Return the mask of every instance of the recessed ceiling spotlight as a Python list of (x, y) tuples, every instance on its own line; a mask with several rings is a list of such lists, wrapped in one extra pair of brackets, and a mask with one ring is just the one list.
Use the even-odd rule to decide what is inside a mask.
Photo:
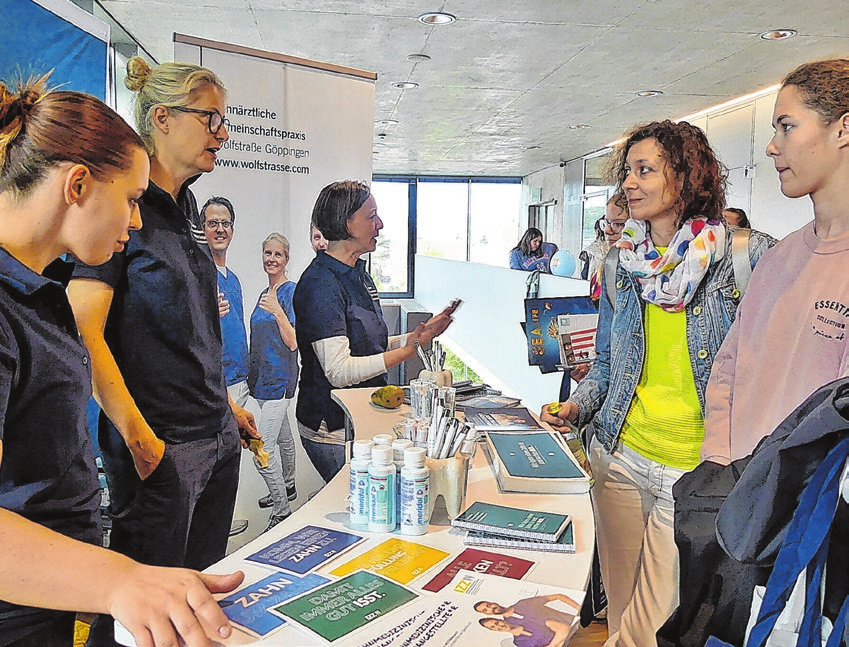
[(450, 24), (456, 21), (456, 17), (451, 14), (443, 12), (427, 12), (418, 16), (418, 20), (424, 24), (435, 25), (445, 25)]
[(399, 121), (395, 119), (387, 118), (389, 119), (383, 119), (376, 122), (377, 124), (386, 126), (390, 126), (399, 124)]
[(391, 84), (393, 88), (402, 89), (413, 89), (418, 87), (418, 84), (414, 82), (395, 82)]
[(797, 31), (792, 29), (776, 29), (766, 31), (759, 34), (759, 37), (764, 40), (782, 40), (791, 38), (797, 35)]
[(426, 62), (431, 60), (431, 57), (428, 55), (420, 53), (414, 53), (407, 55), (406, 60), (413, 62)]
[(531, 145), (527, 147), (526, 146), (526, 150), (536, 150), (541, 148), (540, 145)]
[(571, 129), (586, 129), (590, 128), (589, 124), (579, 123), (581, 124), (577, 124), (569, 125), (568, 128)]
[(653, 97), (658, 96), (664, 93), (660, 90), (643, 90), (645, 91), (640, 91), (636, 93), (637, 96), (642, 97)]

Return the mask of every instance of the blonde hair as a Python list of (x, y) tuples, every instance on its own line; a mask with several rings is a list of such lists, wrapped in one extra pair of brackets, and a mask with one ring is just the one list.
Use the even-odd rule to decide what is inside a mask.
[(290, 244), (287, 238), (283, 234), (276, 232), (271, 232), (262, 243), (262, 248), (264, 252), (266, 245), (270, 242), (275, 241), (281, 244), (288, 259), (290, 252)]
[(124, 82), (126, 87), (137, 94), (134, 111), (137, 130), (145, 144), (148, 154), (154, 154), (153, 129), (153, 113), (156, 106), (161, 105), (168, 107), (184, 107), (191, 103), (193, 94), (205, 86), (210, 85), (219, 88), (226, 98), (226, 89), (220, 78), (213, 72), (201, 66), (185, 63), (164, 63), (153, 68), (142, 58), (135, 56), (127, 62), (127, 75)]
[(68, 91), (51, 91), (46, 87), (50, 72), (42, 76), (18, 81), (12, 90), (6, 82), (0, 82), (0, 192), (11, 190), (17, 195), (25, 194), (42, 180), (50, 169), (62, 163), (81, 164), (87, 167), (95, 179), (103, 181), (117, 171), (128, 171), (132, 168), (135, 151), (144, 149), (143, 141), (121, 117), (97, 98), (84, 93)]

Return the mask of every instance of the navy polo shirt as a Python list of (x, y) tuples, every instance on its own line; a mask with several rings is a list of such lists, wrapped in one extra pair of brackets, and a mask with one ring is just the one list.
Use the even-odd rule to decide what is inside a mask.
[[(328, 431), (344, 428), (344, 412), (330, 397), (332, 386), (327, 379), (312, 346), (312, 342), (345, 335), (350, 343), (351, 356), (364, 357), (386, 352), (388, 345), (388, 329), (381, 311), (377, 290), (371, 277), (366, 273), (364, 260), (359, 259), (354, 267), (348, 266), (320, 250), (298, 281), (293, 297), (294, 309), (297, 320), (296, 333), (302, 364), (299, 393), (296, 410), (296, 419), (310, 429), (318, 430), (322, 420), (326, 420)], [(387, 382), (386, 373), (349, 387), (384, 386)]]
[[(91, 372), (88, 354), (79, 336), (71, 308), (63, 286), (35, 273), (0, 247), (0, 438), (2, 442), (2, 460), (0, 464), (0, 506), (62, 534), (88, 543), (101, 545), (99, 517), (100, 491), (86, 416), (86, 407), (91, 394)], [(0, 601), (0, 645), (54, 616), (47, 612)]]
[(197, 203), (187, 184), (182, 187), (176, 203), (170, 195), (151, 182), (141, 202), (142, 229), (131, 233), (125, 251), (115, 255), (105, 264), (95, 267), (78, 264), (73, 277), (97, 279), (113, 287), (114, 294), (105, 329), (105, 338), (113, 354), (130, 393), (144, 418), (159, 438), (172, 444), (213, 437), (228, 425), (230, 415), (222, 363), (222, 342), (217, 299), (217, 271), (207, 245), (199, 243), (192, 235), (190, 221), (197, 220)]
[(229, 301), (230, 309), (228, 313), (220, 319), (223, 344), (223, 365), (227, 387), (246, 380), (248, 373), (248, 350), (247, 335), (244, 322), (243, 295), (241, 284), (236, 274), (227, 268), (227, 276), (222, 272), (220, 268), (216, 268), (218, 272), (218, 288), (225, 300)]
[[(289, 349), (283, 341), (277, 321), (274, 315), (262, 309), (258, 300), (251, 317), (250, 369), (247, 380), (251, 395), (256, 399), (271, 400), (290, 399), (294, 397), (299, 372), (298, 365), (298, 351)], [(289, 281), (277, 288), (277, 298), (291, 324), (295, 327), (295, 316), (292, 304), (292, 296), (296, 286), (294, 282)], [(260, 293), (260, 298), (268, 292), (267, 288)]]

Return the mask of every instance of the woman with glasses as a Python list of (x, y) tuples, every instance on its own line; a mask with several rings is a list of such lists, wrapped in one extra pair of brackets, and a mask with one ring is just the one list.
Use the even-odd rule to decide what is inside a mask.
[(138, 645), (174, 645), (179, 635), (191, 647), (209, 647), (201, 622), (224, 639), (231, 633), (230, 625), (208, 591), (222, 592), (237, 587), (243, 575), (212, 576), (190, 571), (147, 567), (101, 547), (100, 490), (85, 410), (92, 393), (89, 355), (78, 335), (64, 286), (48, 277), (48, 264), (67, 253), (89, 264), (100, 264), (121, 251), (141, 225), (138, 203), (148, 184), (149, 161), (141, 139), (115, 112), (94, 97), (76, 92), (45, 90), (46, 78), (23, 83), (17, 91), (0, 82), (0, 537), (0, 644), (21, 647), (69, 647), (74, 644), (74, 611), (113, 613), (132, 633)]
[(539, 229), (531, 227), (525, 232), (516, 246), (510, 251), (509, 268), (518, 270), (529, 271), (539, 270), (544, 273), (551, 273), (550, 266), (550, 260), (558, 250), (557, 245), (543, 241), (543, 235)]
[(257, 400), (261, 410), (259, 426), (268, 455), (268, 464), (263, 467), (255, 459), (255, 465), (269, 490), (269, 496), (259, 500), (260, 507), (272, 507), (266, 532), (291, 515), (290, 501), (297, 499), (296, 480), (296, 446), (289, 419), (289, 408), (295, 394), (299, 373), (295, 318), (292, 300), (296, 284), (288, 279), (287, 268), (290, 258), (290, 246), (288, 238), (274, 231), (262, 242), (262, 265), (268, 279), (268, 287), (262, 291), (250, 319), (250, 360), (247, 380), (251, 395)]
[[(714, 357), (735, 316), (740, 295), (735, 288), (731, 250), (732, 238), (720, 216), (725, 203), (725, 175), (703, 132), (687, 122), (662, 121), (634, 128), (614, 155), (614, 180), (626, 198), (630, 216), (617, 243), (618, 261), (614, 276), (615, 294), (601, 291), (597, 344), (598, 355), (589, 373), (555, 415), (544, 409), (542, 419), (559, 426), (567, 420), (581, 427), (590, 423), (590, 462), (596, 482), (592, 492), (602, 574), (608, 599), (609, 646), (643, 647), (656, 644), (655, 633), (677, 605), (678, 559), (673, 533), (672, 487), (679, 477), (699, 464), (699, 448), (704, 437), (705, 390)], [(749, 259), (752, 266), (775, 240), (754, 231), (749, 240)]]
[(125, 250), (101, 266), (78, 264), (68, 290), (81, 333), (92, 357), (94, 393), (102, 409), (98, 434), (110, 492), (112, 523), (110, 548), (144, 563), (205, 569), (225, 555), (238, 482), (240, 454), (239, 430), (256, 434), (252, 416), (228, 400), (222, 364), (222, 348), (217, 297), (217, 272), (199, 222), (197, 203), (188, 185), (200, 175), (214, 170), (218, 152), (229, 136), (223, 120), (226, 95), (222, 82), (213, 72), (193, 64), (167, 63), (153, 68), (136, 56), (128, 61), (126, 86), (137, 94), (135, 105), (136, 126), (150, 157), (150, 182), (139, 207), (146, 227), (131, 234)]
[(586, 257), (586, 272), (582, 271), (582, 278), (589, 280), (591, 284), (590, 295), (593, 300), (597, 302), (600, 297), (601, 284), (599, 276), (604, 259), (610, 249), (621, 237), (627, 218), (625, 194), (617, 193), (609, 199), (606, 205), (606, 215), (596, 223), (598, 230), (597, 239), (580, 254)]

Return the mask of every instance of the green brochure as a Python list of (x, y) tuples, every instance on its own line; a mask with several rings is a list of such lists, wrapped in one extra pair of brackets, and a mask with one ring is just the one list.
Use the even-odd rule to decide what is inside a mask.
[(293, 622), (298, 626), (328, 641), (332, 642), (355, 631), (411, 601), (419, 597), (416, 593), (379, 575), (366, 571), (358, 571), (327, 585), (316, 589), (296, 599), (274, 607), (271, 611)]

